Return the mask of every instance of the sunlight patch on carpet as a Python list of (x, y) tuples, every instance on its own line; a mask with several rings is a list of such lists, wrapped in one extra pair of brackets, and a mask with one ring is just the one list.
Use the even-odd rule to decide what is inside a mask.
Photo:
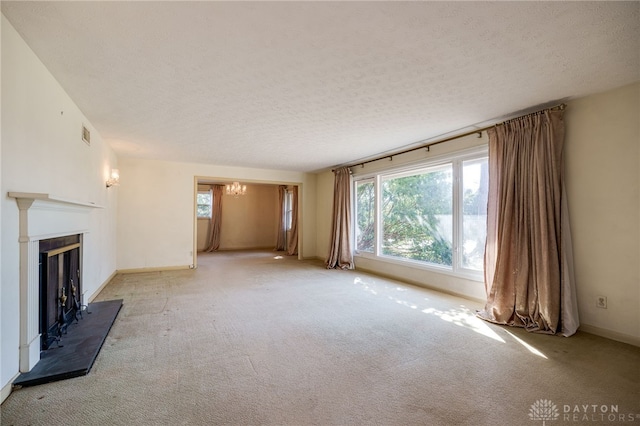
[(384, 284), (378, 285), (374, 279), (367, 280), (360, 277), (355, 277), (352, 284), (359, 286), (363, 290), (375, 296), (386, 296), (387, 299), (397, 304), (413, 310), (419, 310), (425, 314), (432, 315), (444, 321), (470, 330), (499, 342), (506, 343), (486, 322), (476, 317), (474, 312), (463, 305), (458, 308), (443, 310), (434, 307), (428, 298), (424, 298), (425, 303), (422, 307), (414, 301), (406, 300), (410, 298), (407, 288), (398, 286)]
[(540, 351), (531, 345), (516, 336), (512, 333), (507, 330), (503, 330), (512, 337), (515, 341), (519, 343), (523, 346), (530, 352), (536, 355), (545, 359), (549, 358), (546, 356)]

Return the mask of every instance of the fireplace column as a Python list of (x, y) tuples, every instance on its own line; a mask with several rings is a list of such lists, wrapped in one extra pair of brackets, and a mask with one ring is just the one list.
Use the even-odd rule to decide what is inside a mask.
[(20, 232), (19, 236), (20, 250), (20, 358), (20, 371), (25, 372), (30, 371), (40, 359), (39, 307), (39, 240), (33, 240), (29, 237), (28, 228), (28, 211), (33, 203), (34, 199), (17, 199), (20, 217)]

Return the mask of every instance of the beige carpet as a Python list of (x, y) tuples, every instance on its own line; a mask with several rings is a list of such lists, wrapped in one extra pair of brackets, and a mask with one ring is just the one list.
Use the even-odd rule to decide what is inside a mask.
[[(640, 424), (640, 348), (581, 333), (570, 338), (528, 334), (520, 329), (505, 328), (480, 321), (473, 316), (477, 303), (353, 271), (326, 270), (319, 261), (301, 261), (288, 257), (278, 259), (274, 252), (233, 252), (201, 255), (198, 270), (118, 275), (96, 300), (124, 298), (124, 305), (89, 376), (14, 391), (1, 407), (1, 425), (223, 425), (541, 425), (545, 415), (548, 424), (628, 424), (627, 415)], [(552, 407), (535, 420), (530, 417), (532, 407), (544, 400), (552, 401)], [(610, 421), (611, 410), (618, 409), (615, 422)]]

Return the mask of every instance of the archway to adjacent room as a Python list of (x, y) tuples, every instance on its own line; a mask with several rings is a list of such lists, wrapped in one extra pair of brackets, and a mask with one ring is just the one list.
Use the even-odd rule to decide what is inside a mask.
[[(207, 237), (211, 223), (211, 208), (207, 209), (206, 200), (212, 200), (211, 185), (227, 185), (237, 181), (242, 185), (246, 185), (246, 195), (222, 195), (222, 214), (220, 238), (218, 251), (245, 250), (274, 250), (276, 246), (279, 218), (280, 211), (278, 189), (280, 185), (285, 185), (290, 190), (298, 186), (298, 224), (302, 215), (301, 184), (286, 182), (272, 182), (196, 176), (194, 180), (193, 198), (194, 203), (193, 250), (193, 264), (196, 268), (198, 254), (203, 253), (208, 243)], [(302, 259), (302, 229), (298, 225), (298, 259)], [(291, 238), (289, 232), (286, 238)]]

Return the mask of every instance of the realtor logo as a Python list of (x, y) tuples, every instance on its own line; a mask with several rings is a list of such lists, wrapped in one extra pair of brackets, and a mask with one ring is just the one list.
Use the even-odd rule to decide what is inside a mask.
[(542, 425), (546, 426), (546, 421), (553, 421), (557, 420), (560, 415), (558, 410), (555, 404), (551, 400), (541, 399), (532, 404), (529, 410), (529, 416), (532, 421), (542, 421)]

